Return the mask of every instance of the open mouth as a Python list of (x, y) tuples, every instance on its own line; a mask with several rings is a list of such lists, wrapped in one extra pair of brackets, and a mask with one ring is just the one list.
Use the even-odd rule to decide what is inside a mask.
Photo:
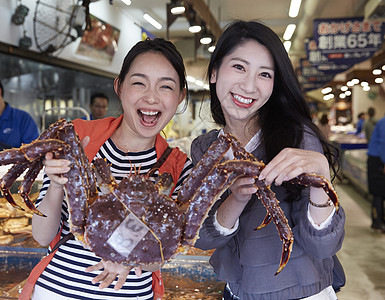
[(157, 122), (160, 117), (162, 113), (159, 111), (150, 111), (138, 110), (138, 114), (144, 124), (153, 125)]
[(256, 99), (250, 98), (246, 98), (241, 96), (237, 94), (232, 94), (233, 100), (236, 105), (242, 107), (250, 107), (255, 100)]

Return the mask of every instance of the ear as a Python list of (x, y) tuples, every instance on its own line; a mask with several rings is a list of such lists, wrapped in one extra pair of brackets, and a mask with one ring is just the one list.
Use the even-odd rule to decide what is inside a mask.
[(114, 81), (114, 88), (115, 92), (119, 98), (120, 95), (120, 91), (118, 82), (118, 78), (115, 78)]
[(186, 95), (186, 88), (182, 88), (184, 89), (181, 91), (178, 105), (185, 99)]
[(216, 69), (213, 69), (213, 70), (210, 77), (210, 83), (216, 83), (216, 82), (217, 78), (216, 80), (217, 73)]

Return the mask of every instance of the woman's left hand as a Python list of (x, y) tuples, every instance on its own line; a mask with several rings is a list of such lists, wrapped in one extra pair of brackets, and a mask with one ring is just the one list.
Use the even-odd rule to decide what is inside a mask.
[[(109, 261), (102, 260), (97, 264), (86, 268), (85, 272), (90, 272), (99, 270), (103, 269), (103, 271), (92, 280), (93, 285), (100, 282), (99, 287), (101, 289), (108, 287), (118, 276), (118, 279), (114, 287), (114, 290), (119, 290), (123, 286), (130, 271), (133, 267), (127, 266), (121, 263), (116, 263)], [(142, 275), (140, 269), (140, 274), (138, 276)]]
[(303, 173), (313, 173), (324, 176), (325, 178), (330, 179), (329, 165), (325, 156), (321, 153), (315, 151), (293, 148), (285, 148), (277, 154), (266, 166), (262, 171), (259, 177), (260, 180), (265, 179), (267, 184), (275, 183), (277, 185), (281, 185), (283, 181), (287, 181)]

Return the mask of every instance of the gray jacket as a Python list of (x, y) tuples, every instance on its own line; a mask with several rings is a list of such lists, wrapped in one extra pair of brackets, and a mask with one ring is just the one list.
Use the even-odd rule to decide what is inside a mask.
[[(243, 300), (278, 299), (286, 300), (303, 298), (317, 293), (332, 284), (333, 255), (341, 248), (344, 235), (345, 214), (342, 207), (335, 213), (329, 226), (321, 230), (315, 229), (310, 223), (307, 216), (309, 193), (309, 188), (303, 189), (299, 200), (287, 202), (288, 193), (284, 187), (272, 185), (272, 189), (276, 195), (293, 231), (294, 237), (293, 249), (288, 264), (278, 275), (274, 276), (278, 268), (282, 250), (282, 243), (279, 238), (275, 225), (271, 222), (265, 227), (259, 230), (253, 230), (260, 225), (266, 216), (266, 210), (255, 195), (251, 199), (240, 216), (238, 230), (232, 234), (227, 236), (221, 235), (213, 225), (213, 215), (221, 203), (228, 195), (228, 190), (223, 194), (221, 199), (215, 203), (201, 229), (195, 246), (204, 250), (215, 249), (210, 261), (219, 279), (228, 282), (233, 292)], [(192, 144), (191, 149), (192, 160), (195, 165), (218, 135), (218, 131), (214, 130), (195, 139)], [(301, 148), (322, 152), (322, 148), (318, 138), (311, 134), (305, 132), (303, 147)], [(260, 144), (253, 154), (260, 160), (265, 160), (264, 148)]]

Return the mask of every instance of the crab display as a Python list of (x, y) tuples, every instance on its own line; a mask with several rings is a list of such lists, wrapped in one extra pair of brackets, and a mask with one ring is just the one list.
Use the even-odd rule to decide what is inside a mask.
[[(256, 180), (265, 165), (245, 150), (232, 135), (221, 135), (206, 152), (184, 183), (175, 202), (169, 195), (172, 185), (171, 175), (166, 173), (160, 174), (155, 181), (144, 175), (139, 175), (136, 171), (117, 183), (111, 174), (110, 167), (104, 159), (97, 159), (90, 165), (71, 122), (60, 120), (53, 124), (36, 140), (30, 144), (0, 152), (0, 164), (14, 164), (0, 181), (0, 188), (6, 198), (12, 205), (17, 206), (8, 190), (15, 180), (26, 170), (24, 181), (20, 186), (19, 191), (27, 205), (33, 212), (42, 215), (34, 206), (28, 196), (31, 185), (43, 166), (44, 155), (48, 152), (53, 152), (55, 157), (71, 160), (71, 169), (65, 176), (69, 179), (64, 188), (69, 209), (69, 222), (71, 234), (87, 248), (103, 259), (135, 265), (144, 264), (162, 263), (171, 259), (178, 254), (193, 246), (198, 237), (199, 230), (211, 207), (223, 192), (240, 176), (248, 176), (256, 178), (255, 185), (258, 189), (257, 195), (267, 210), (267, 214), (259, 229), (263, 227), (273, 220), (283, 244), (282, 258), (276, 275), (281, 271), (289, 260), (293, 242), (293, 234), (274, 194), (264, 182)], [(332, 186), (325, 178), (312, 174), (302, 174), (290, 183), (323, 187), (338, 210), (338, 198)], [(233, 149), (235, 160), (221, 162), (229, 148)], [(108, 191), (102, 195), (98, 191), (98, 186), (102, 191), (108, 186)]]

